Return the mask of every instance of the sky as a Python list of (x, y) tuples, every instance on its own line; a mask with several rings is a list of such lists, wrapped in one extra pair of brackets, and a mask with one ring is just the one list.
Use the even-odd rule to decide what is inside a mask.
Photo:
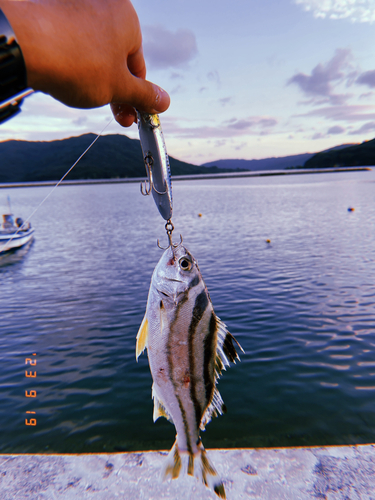
[[(160, 0), (153, 2), (146, 0), (132, 0), (141, 22), (148, 79), (166, 89), (171, 96), (171, 107), (160, 116), (168, 153), (178, 159), (196, 164), (231, 158), (256, 159), (320, 151), (341, 144), (358, 143), (375, 138), (375, 0), (233, 0), (229, 1), (205, 0)], [(48, 96), (39, 93), (25, 99), (20, 115), (0, 126), (0, 140), (17, 139), (45, 141), (81, 135), (89, 132), (98, 133), (110, 122), (111, 114), (108, 106), (93, 110), (80, 110), (67, 107)], [(108, 134), (122, 134), (138, 139), (136, 124), (126, 130), (113, 121), (103, 133)]]

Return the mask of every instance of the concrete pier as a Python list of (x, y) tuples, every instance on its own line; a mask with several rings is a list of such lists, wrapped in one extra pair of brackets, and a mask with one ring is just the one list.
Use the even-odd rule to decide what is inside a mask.
[[(140, 452), (134, 453), (63, 455), (0, 455), (0, 500), (110, 500), (114, 499), (145, 500), (218, 500), (217, 496), (193, 477), (184, 476), (172, 481), (160, 482), (160, 471), (167, 452)], [(314, 500), (318, 499), (335, 500), (375, 500), (375, 445), (362, 445), (358, 446), (264, 449), (232, 449), (208, 450), (208, 455), (224, 482), (228, 500), (252, 499), (267, 500)]]

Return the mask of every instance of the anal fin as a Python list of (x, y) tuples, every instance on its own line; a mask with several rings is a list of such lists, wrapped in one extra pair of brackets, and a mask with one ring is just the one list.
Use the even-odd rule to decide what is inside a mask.
[(159, 417), (163, 417), (165, 418), (173, 423), (172, 417), (170, 415), (166, 409), (162, 401), (160, 400), (156, 394), (153, 385), (152, 390), (152, 397), (154, 402), (153, 419), (154, 423)]

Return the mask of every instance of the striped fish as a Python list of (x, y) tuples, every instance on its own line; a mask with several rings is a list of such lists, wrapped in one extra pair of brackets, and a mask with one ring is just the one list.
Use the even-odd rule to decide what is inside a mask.
[(163, 473), (163, 478), (178, 478), (181, 469), (201, 480), (221, 498), (225, 498), (225, 488), (215, 469), (207, 457), (199, 435), (211, 418), (225, 412), (225, 406), (216, 385), (218, 379), (223, 369), (238, 358), (234, 343), (241, 347), (214, 312), (210, 297), (195, 259), (185, 247), (180, 244), (176, 247), (171, 246), (165, 251), (155, 269), (152, 277), (145, 315), (137, 335), (136, 358), (147, 348), (150, 368), (153, 380), (152, 393), (154, 404), (153, 421), (162, 416), (174, 423), (177, 433), (175, 442), (168, 456)]

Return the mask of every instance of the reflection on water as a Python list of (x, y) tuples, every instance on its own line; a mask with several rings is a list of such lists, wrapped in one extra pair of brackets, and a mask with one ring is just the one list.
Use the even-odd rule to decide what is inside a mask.
[[(217, 313), (244, 348), (240, 363), (226, 371), (218, 384), (229, 413), (209, 423), (203, 440), (207, 447), (298, 445), (374, 442), (375, 412), (373, 397), (375, 385), (374, 270), (375, 176), (373, 172), (174, 182), (174, 225), (199, 263)], [(2, 398), (0, 421), (6, 433), (0, 445), (1, 452), (79, 452), (171, 448), (175, 427), (162, 419), (152, 424), (151, 380), (146, 355), (135, 361), (135, 337), (144, 313), (152, 271), (162, 253), (155, 244), (158, 237), (164, 245), (164, 224), (151, 199), (140, 196), (137, 184), (60, 187), (32, 219), (37, 232), (34, 244), (19, 261), (0, 266), (0, 379)], [(48, 188), (12, 189), (13, 208), (25, 217), (44, 197)], [(25, 377), (25, 358), (37, 359), (36, 378)], [(37, 426), (25, 426), (25, 416), (35, 415)], [(25, 393), (35, 390), (36, 398), (26, 398)]]
[(24, 258), (28, 252), (33, 243), (33, 239), (30, 242), (18, 249), (13, 249), (3, 253), (0, 253), (0, 275), (3, 268), (22, 262)]

